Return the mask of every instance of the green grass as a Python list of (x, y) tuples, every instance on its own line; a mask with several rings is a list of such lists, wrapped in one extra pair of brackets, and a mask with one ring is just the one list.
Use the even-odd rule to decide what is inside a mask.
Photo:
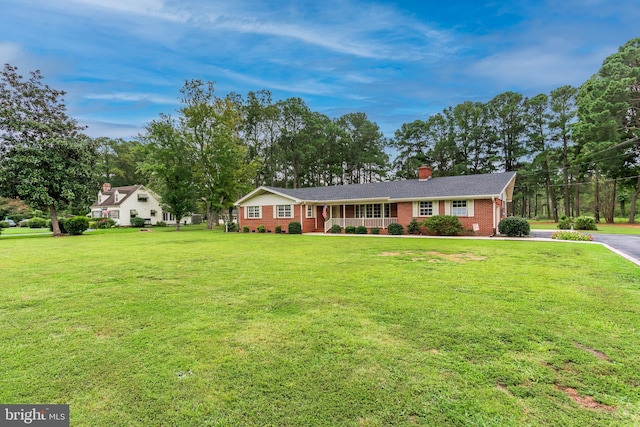
[[(598, 245), (554, 242), (235, 234), (225, 234), (189, 227), (179, 234), (168, 228), (145, 233), (134, 230), (108, 230), (76, 237), (0, 240), (0, 325), (0, 403), (69, 403), (73, 426), (240, 426), (541, 425), (632, 425), (640, 423), (640, 275), (638, 267)], [(615, 409), (588, 409), (571, 400), (563, 387)], [(607, 360), (596, 357), (588, 348), (606, 354)]]
[(3, 228), (1, 236), (23, 235), (42, 234), (48, 234), (52, 232), (47, 228), (39, 228), (17, 227), (11, 227), (9, 228)]
[[(636, 224), (630, 224), (614, 223), (616, 224), (597, 223), (598, 231), (589, 230), (584, 232), (590, 233), (611, 234), (619, 234), (640, 235), (640, 223)], [(530, 220), (529, 222), (532, 230), (557, 230), (557, 224), (549, 221), (538, 221)]]

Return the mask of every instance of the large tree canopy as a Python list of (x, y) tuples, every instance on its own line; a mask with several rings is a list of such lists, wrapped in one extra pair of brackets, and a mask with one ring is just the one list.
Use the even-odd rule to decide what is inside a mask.
[(94, 179), (94, 167), (96, 156), (94, 143), (81, 133), (82, 129), (75, 120), (67, 116), (63, 98), (65, 93), (43, 84), (40, 72), (36, 71), (26, 80), (19, 74), (16, 67), (6, 64), (0, 76), (0, 159), (0, 193), (5, 196), (19, 198), (26, 201), (30, 206), (50, 211), (54, 235), (62, 234), (57, 219), (57, 210), (72, 204), (88, 203), (93, 197), (93, 193), (97, 185)]

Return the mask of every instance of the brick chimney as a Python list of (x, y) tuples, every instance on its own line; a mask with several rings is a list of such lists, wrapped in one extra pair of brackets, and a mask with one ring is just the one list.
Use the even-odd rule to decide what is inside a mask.
[(111, 185), (108, 183), (104, 183), (102, 186), (102, 192), (106, 192), (110, 190), (111, 189)]
[(431, 167), (424, 165), (422, 165), (422, 166), (418, 168), (418, 177), (420, 181), (425, 181), (431, 178), (432, 176), (432, 171)]

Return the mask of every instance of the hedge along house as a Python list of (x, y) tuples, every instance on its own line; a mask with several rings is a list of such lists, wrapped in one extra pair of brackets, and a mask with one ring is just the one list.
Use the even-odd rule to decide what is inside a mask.
[[(150, 190), (141, 185), (128, 186), (111, 188), (110, 184), (105, 183), (102, 187), (102, 190), (98, 192), (98, 200), (91, 205), (91, 218), (98, 218), (107, 217), (112, 219), (120, 226), (131, 226), (131, 218), (136, 217), (144, 218), (146, 224), (153, 225), (160, 221), (164, 221), (167, 225), (176, 225), (175, 218), (169, 213), (163, 211), (160, 202), (160, 197)], [(181, 220), (191, 224), (191, 216)]]
[(376, 227), (384, 234), (391, 223), (398, 223), (405, 226), (414, 218), (420, 221), (434, 215), (457, 215), (464, 227), (478, 235), (488, 236), (495, 234), (500, 220), (506, 216), (507, 203), (512, 201), (516, 172), (433, 178), (431, 167), (421, 166), (418, 171), (419, 178), (415, 180), (396, 181), (336, 186), (290, 189), (261, 186), (236, 202), (239, 209), (239, 223), (254, 232), (259, 225), (264, 225), (269, 232), (280, 226), (285, 230), (290, 222), (296, 221), (301, 223), (303, 232), (328, 232), (335, 223), (343, 228), (347, 226), (364, 226), (370, 229)]

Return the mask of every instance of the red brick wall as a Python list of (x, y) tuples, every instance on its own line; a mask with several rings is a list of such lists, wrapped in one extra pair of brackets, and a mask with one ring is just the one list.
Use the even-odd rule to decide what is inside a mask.
[[(300, 219), (300, 206), (294, 205), (292, 207), (293, 218), (274, 218), (273, 211), (274, 207), (269, 205), (265, 206), (262, 206), (262, 218), (257, 219), (251, 218), (245, 218), (245, 212), (246, 207), (240, 207), (239, 218), (240, 227), (248, 226), (252, 233), (259, 226), (263, 224), (268, 232), (274, 233), (276, 225), (280, 225), (283, 231), (288, 231), (288, 226), (290, 222), (302, 222)], [(308, 219), (303, 225), (303, 232), (310, 231), (313, 229), (313, 219)], [(306, 215), (303, 206), (303, 217)]]

